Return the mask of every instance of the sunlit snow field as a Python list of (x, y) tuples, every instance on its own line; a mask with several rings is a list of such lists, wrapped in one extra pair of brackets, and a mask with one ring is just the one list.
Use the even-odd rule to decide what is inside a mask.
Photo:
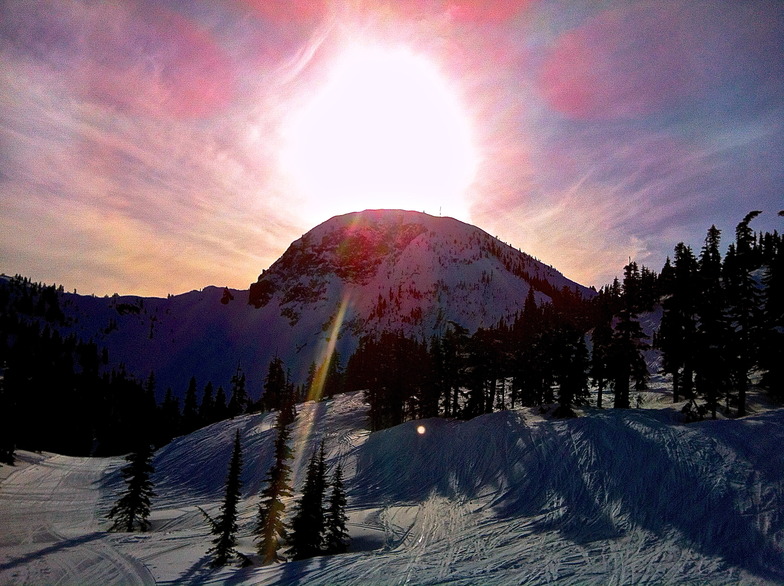
[(329, 466), (344, 463), (352, 546), (347, 554), (268, 566), (211, 568), (206, 552), (210, 545), (209, 528), (197, 506), (217, 514), (235, 430), (240, 429), (244, 460), (239, 550), (254, 557), (253, 529), (260, 491), (272, 460), (275, 414), (249, 415), (222, 422), (175, 440), (157, 453), (151, 530), (143, 534), (106, 533), (109, 525), (103, 517), (123, 485), (118, 472), (123, 458), (93, 459), (21, 452), (17, 467), (0, 467), (0, 583), (106, 584), (110, 583), (385, 584), (627, 584), (632, 583), (755, 584), (784, 583), (784, 410), (761, 411), (744, 419), (683, 424), (666, 397), (654, 391), (642, 397), (644, 409), (619, 410), (586, 408), (581, 418), (550, 420), (535, 410), (504, 411), (461, 422), (439, 419), (412, 422), (371, 434), (366, 429), (366, 408), (360, 392), (337, 396), (334, 400), (301, 405), (294, 428), (295, 488), (301, 488), (308, 457), (323, 438)]

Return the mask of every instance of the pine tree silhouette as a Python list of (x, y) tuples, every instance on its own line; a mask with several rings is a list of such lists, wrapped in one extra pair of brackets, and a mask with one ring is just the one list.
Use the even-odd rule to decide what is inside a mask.
[(330, 498), (325, 521), (325, 532), (324, 545), (325, 553), (331, 554), (344, 553), (347, 549), (350, 542), (350, 538), (346, 529), (347, 516), (345, 511), (347, 500), (342, 479), (342, 467), (339, 463), (335, 470), (332, 482), (332, 492)]
[(248, 404), (248, 397), (246, 389), (246, 378), (242, 370), (238, 365), (237, 371), (231, 380), (232, 388), (232, 394), (227, 407), (228, 416), (232, 418), (245, 412)]
[(127, 491), (121, 496), (106, 517), (114, 522), (110, 530), (133, 532), (137, 524), (142, 532), (151, 527), (148, 518), (150, 513), (151, 499), (155, 494), (152, 489), (151, 475), (154, 471), (151, 461), (153, 455), (151, 446), (145, 444), (138, 450), (130, 454), (126, 459), (130, 463), (122, 469), (121, 473), (127, 485)]
[(267, 484), (261, 494), (257, 523), (255, 533), (258, 544), (257, 551), (264, 565), (284, 560), (278, 553), (287, 534), (283, 516), (285, 511), (284, 498), (291, 496), (292, 489), (289, 483), (291, 469), (287, 462), (292, 456), (292, 451), (287, 444), (290, 434), (287, 426), (293, 418), (290, 414), (290, 410), (283, 408), (278, 415), (277, 434), (275, 445), (275, 460), (267, 475)]
[(199, 427), (197, 390), (197, 383), (195, 377), (191, 377), (185, 396), (182, 416), (184, 433), (189, 433), (195, 430)]
[(302, 495), (297, 504), (297, 509), (291, 523), (290, 546), (288, 553), (295, 560), (313, 557), (322, 553), (322, 537), (325, 527), (325, 521), (323, 503), (326, 486), (324, 445), (322, 441), (320, 450), (314, 452), (309, 463)]
[(207, 552), (214, 556), (212, 562), (213, 567), (224, 566), (232, 557), (237, 556), (244, 558), (235, 550), (236, 542), (238, 505), (241, 494), (241, 482), (240, 477), (242, 465), (242, 455), (239, 431), (238, 429), (235, 436), (234, 445), (226, 480), (224, 500), (218, 518), (214, 521), (210, 520), (212, 524), (212, 534), (216, 536), (213, 542), (213, 547)]

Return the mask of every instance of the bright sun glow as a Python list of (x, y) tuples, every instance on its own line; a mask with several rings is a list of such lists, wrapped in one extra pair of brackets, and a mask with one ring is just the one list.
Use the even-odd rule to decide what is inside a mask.
[(293, 116), (288, 127), (282, 161), (286, 174), (293, 178), (305, 200), (305, 213), (311, 220), (320, 221), (337, 214), (369, 208), (398, 208), (468, 218), (465, 191), (473, 179), (477, 165), (467, 118), (454, 94), (433, 65), (404, 48), (386, 49), (372, 47), (355, 47), (344, 54), (337, 62), (328, 83), (303, 110)]

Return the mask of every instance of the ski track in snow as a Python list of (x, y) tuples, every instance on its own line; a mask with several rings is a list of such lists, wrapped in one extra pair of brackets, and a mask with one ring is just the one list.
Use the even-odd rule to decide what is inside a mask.
[[(293, 466), (297, 489), (301, 488), (308, 459), (323, 439), (330, 472), (339, 461), (344, 468), (352, 546), (349, 553), (263, 567), (210, 569), (206, 553), (211, 544), (208, 527), (196, 506), (217, 514), (235, 429), (241, 432), (244, 460), (238, 548), (253, 557), (252, 531), (261, 487), (271, 462), (276, 413), (239, 417), (176, 439), (157, 453), (151, 532), (143, 534), (107, 534), (102, 514), (110, 507), (123, 483), (117, 471), (124, 461), (22, 454), (27, 461), (0, 482), (0, 583), (315, 584), (397, 584), (782, 584), (784, 576), (784, 409), (742, 419), (680, 425), (668, 410), (592, 410), (586, 417), (570, 420), (546, 420), (529, 410), (500, 412), (463, 422), (435, 419), (413, 422), (372, 434), (365, 430), (366, 407), (359, 392), (324, 402), (301, 404), (291, 439), (299, 454)], [(290, 512), (296, 495), (286, 503)]]
[(23, 462), (0, 485), (0, 583), (25, 584), (155, 584), (154, 579), (145, 566), (132, 557), (121, 552), (116, 546), (111, 535), (104, 532), (107, 524), (99, 519), (103, 512), (97, 509), (99, 493), (96, 486), (106, 471), (116, 466), (118, 459), (71, 458), (55, 454), (28, 465)]

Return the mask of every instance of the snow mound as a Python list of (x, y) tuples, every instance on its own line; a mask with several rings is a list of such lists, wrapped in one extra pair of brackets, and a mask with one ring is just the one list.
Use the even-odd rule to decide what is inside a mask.
[[(157, 452), (152, 532), (142, 535), (101, 533), (109, 525), (101, 520), (120, 484), (117, 468), (122, 460), (63, 459), (60, 455), (28, 463), (0, 483), (0, 513), (6, 537), (0, 539), (0, 582), (29, 580), (79, 582), (80, 556), (89, 556), (77, 540), (93, 547), (90, 575), (116, 578), (120, 560), (127, 562), (129, 580), (145, 581), (145, 571), (159, 582), (278, 584), (544, 584), (671, 583), (752, 584), (784, 582), (784, 409), (740, 419), (678, 425), (667, 410), (588, 410), (583, 418), (549, 421), (528, 410), (498, 412), (464, 422), (436, 419), (414, 421), (372, 434), (366, 431), (362, 393), (352, 393), (325, 402), (301, 404), (293, 432), (295, 487), (301, 487), (308, 458), (323, 439), (330, 468), (342, 461), (348, 493), (349, 530), (354, 540), (348, 554), (263, 567), (210, 569), (205, 555), (210, 543), (207, 526), (196, 507), (218, 511), (235, 429), (240, 431), (244, 453), (243, 500), (240, 512), (240, 550), (253, 553), (252, 530), (260, 489), (272, 460), (275, 414), (251, 415), (221, 422), (179, 439)], [(84, 502), (79, 511), (55, 503)], [(36, 574), (52, 558), (51, 574)]]

